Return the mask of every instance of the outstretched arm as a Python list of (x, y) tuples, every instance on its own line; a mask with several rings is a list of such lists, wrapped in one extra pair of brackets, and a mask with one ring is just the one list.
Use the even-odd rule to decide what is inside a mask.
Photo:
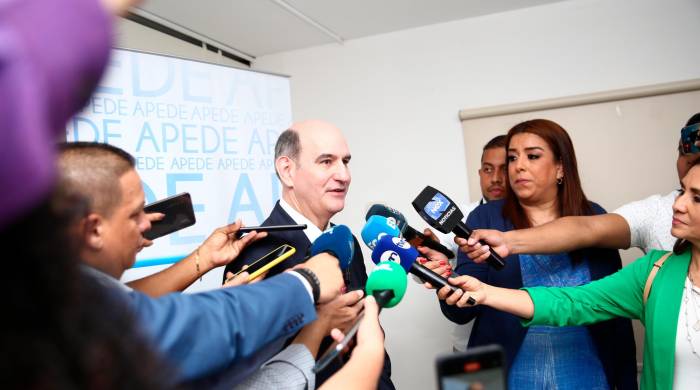
[[(563, 217), (538, 227), (501, 232), (494, 230), (475, 230), (469, 239), (456, 238), (455, 241), (463, 252), (476, 262), (484, 262), (489, 256), (489, 246), (503, 257), (513, 254), (528, 253), (555, 253), (566, 252), (589, 247), (600, 247), (620, 249), (629, 248), (631, 237), (630, 228), (626, 220), (620, 215), (612, 213), (592, 216), (575, 216)], [(480, 244), (480, 240), (484, 241), (486, 245)]]
[(197, 250), (182, 260), (162, 271), (140, 279), (129, 282), (129, 286), (151, 296), (156, 297), (173, 292), (182, 291), (211, 269), (227, 264), (235, 259), (248, 244), (266, 236), (267, 233), (252, 232), (239, 239), (235, 238), (235, 233), (241, 228), (241, 221), (216, 229)]

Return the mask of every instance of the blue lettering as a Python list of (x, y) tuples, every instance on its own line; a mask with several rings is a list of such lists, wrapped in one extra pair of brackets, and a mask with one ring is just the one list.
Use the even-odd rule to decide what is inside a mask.
[(191, 66), (189, 62), (184, 62), (182, 69), (183, 96), (184, 100), (189, 101), (204, 103), (211, 103), (212, 99), (211, 96), (203, 96), (201, 95), (197, 96), (191, 93), (191, 87), (190, 80), (196, 77), (203, 80), (210, 81), (210, 76), (208, 72), (195, 71), (191, 69)]
[[(202, 139), (202, 153), (214, 153), (218, 149), (221, 142), (219, 134), (216, 129), (212, 127), (207, 125), (203, 125), (201, 129)], [(208, 143), (207, 142), (208, 136), (207, 138), (207, 133), (212, 134), (214, 139), (215, 139), (215, 143), (211, 146), (207, 147)]]
[[(248, 174), (244, 173), (239, 176), (238, 186), (236, 186), (228, 220), (231, 221), (235, 221), (239, 214), (245, 212), (254, 212), (256, 219), (256, 224), (263, 220), (263, 214), (256, 196), (250, 179)], [(250, 203), (242, 203), (244, 193), (248, 198)]]
[[(168, 152), (168, 143), (174, 143), (178, 138), (178, 129), (176, 125), (169, 123), (163, 123), (161, 129), (162, 127), (162, 136), (163, 152), (166, 153)], [(168, 137), (168, 129), (173, 130), (172, 137)]]
[(235, 150), (231, 149), (228, 148), (229, 144), (238, 142), (238, 138), (234, 138), (233, 135), (229, 138), (228, 133), (230, 132), (232, 133), (237, 130), (235, 127), (223, 127), (222, 131), (223, 135), (223, 152), (226, 154), (235, 154), (239, 153)]
[(114, 139), (121, 138), (121, 134), (119, 133), (113, 133), (109, 132), (109, 129), (110, 125), (114, 124), (118, 124), (122, 121), (118, 120), (108, 119), (104, 119), (103, 121), (104, 137), (104, 142), (107, 143), (112, 143), (111, 139), (114, 138)]
[[(131, 57), (132, 63), (132, 78), (133, 92), (134, 96), (143, 97), (156, 97), (161, 96), (171, 89), (174, 77), (174, 67), (173, 62), (169, 59), (165, 59), (167, 66), (166, 76), (162, 86), (149, 90), (145, 88), (141, 85), (141, 76), (139, 62), (139, 56), (141, 55), (133, 52)], [(153, 80), (152, 75), (157, 73), (153, 72), (148, 79)], [(162, 72), (157, 72), (158, 74), (162, 74)]]
[[(97, 126), (90, 120), (79, 116), (74, 116), (72, 122), (72, 127), (73, 141), (82, 140), (86, 141), (99, 142), (99, 130)], [(92, 132), (92, 137), (85, 136), (85, 126), (80, 127), (80, 123), (87, 125)]]
[(150, 125), (148, 122), (144, 122), (139, 138), (136, 148), (136, 153), (140, 152), (142, 147), (143, 141), (148, 140), (150, 141), (155, 152), (160, 152), (158, 145)]

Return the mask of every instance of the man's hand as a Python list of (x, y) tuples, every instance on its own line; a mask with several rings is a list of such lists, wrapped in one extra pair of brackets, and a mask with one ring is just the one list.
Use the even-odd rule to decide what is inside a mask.
[[(455, 243), (458, 245), (460, 250), (476, 263), (482, 263), (486, 261), (490, 255), (489, 248), (493, 248), (503, 259), (512, 253), (507, 241), (506, 234), (497, 230), (478, 229), (473, 231), (469, 239), (457, 237), (454, 238)], [(487, 245), (484, 245), (479, 242), (481, 240), (485, 241)]]
[(263, 273), (253, 280), (249, 281), (250, 274), (246, 270), (250, 265), (244, 265), (240, 273), (236, 275), (232, 272), (226, 272), (226, 279), (222, 286), (223, 287), (233, 287), (248, 284), (253, 284), (258, 282), (262, 280), (267, 276), (267, 272)]
[(317, 304), (328, 302), (332, 300), (339, 295), (341, 291), (344, 287), (344, 283), (342, 273), (340, 269), (338, 259), (327, 253), (321, 253), (294, 267), (295, 268), (306, 268), (312, 271), (318, 277), (320, 284), (320, 296)]
[(224, 226), (217, 229), (211, 234), (199, 248), (199, 255), (204, 267), (207, 271), (220, 266), (226, 265), (235, 259), (247, 245), (267, 236), (267, 232), (251, 232), (240, 238), (236, 238), (235, 234), (243, 224), (238, 219), (235, 223)]
[(230, 287), (234, 287), (242, 285), (248, 284), (249, 272), (242, 272), (235, 276), (231, 271), (226, 274), (226, 282), (221, 286), (225, 288)]
[(326, 324), (325, 331), (326, 336), (334, 328), (345, 330), (354, 323), (359, 313), (364, 305), (362, 301), (364, 294), (363, 290), (356, 290), (341, 295), (326, 303), (319, 306), (317, 311), (318, 315), (318, 321)]
[[(146, 219), (148, 219), (150, 223), (154, 223), (153, 222), (162, 220), (165, 216), (165, 214), (156, 212), (154, 213), (149, 213), (145, 214)], [(141, 243), (140, 247), (138, 251), (140, 252), (143, 248), (149, 247), (153, 245), (153, 241), (142, 237)]]

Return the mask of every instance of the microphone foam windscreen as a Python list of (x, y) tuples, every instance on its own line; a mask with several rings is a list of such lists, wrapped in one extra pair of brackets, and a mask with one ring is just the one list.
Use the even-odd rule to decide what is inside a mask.
[(383, 261), (392, 261), (401, 265), (406, 272), (409, 272), (413, 264), (419, 256), (419, 252), (403, 239), (396, 237), (392, 237), (388, 235), (383, 235), (378, 241), (372, 253), (372, 261), (377, 264)]
[(371, 295), (376, 291), (384, 291), (389, 290), (393, 292), (394, 297), (387, 302), (383, 307), (389, 308), (398, 304), (402, 299), (405, 294), (407, 286), (407, 274), (400, 265), (390, 261), (378, 263), (372, 272), (369, 274), (365, 289), (367, 295)]
[(399, 211), (393, 208), (380, 204), (376, 204), (371, 206), (366, 215), (365, 218), (367, 221), (372, 215), (377, 215), (385, 217), (389, 219), (393, 219), (395, 223), (401, 232), (403, 232), (407, 225), (406, 219), (403, 214)]
[(339, 261), (341, 269), (345, 270), (349, 267), (354, 255), (354, 242), (352, 234), (349, 228), (344, 225), (337, 225), (328, 229), (313, 242), (310, 252), (312, 256), (325, 252), (331, 252)]
[(361, 235), (363, 241), (370, 249), (374, 249), (378, 239), (385, 235), (396, 237), (400, 236), (400, 231), (396, 225), (391, 219), (378, 215), (374, 215), (369, 217), (369, 218), (362, 230)]

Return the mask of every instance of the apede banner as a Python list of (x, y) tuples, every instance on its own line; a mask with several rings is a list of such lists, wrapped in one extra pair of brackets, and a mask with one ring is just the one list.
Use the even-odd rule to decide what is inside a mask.
[[(148, 267), (129, 271), (125, 278), (153, 272), (187, 255), (217, 227), (239, 218), (247, 225), (260, 224), (279, 198), (279, 184), (274, 172), (274, 147), (277, 137), (291, 122), (289, 78), (195, 61), (119, 49), (115, 49), (107, 73), (86, 108), (67, 123), (66, 136), (68, 141), (93, 141), (109, 143), (122, 148), (134, 155), (138, 171), (142, 179), (147, 203), (183, 192), (188, 192), (192, 195), (197, 223), (193, 226), (156, 240), (154, 246), (144, 249), (138, 256), (137, 267)], [(206, 277), (204, 287), (220, 286), (221, 275), (220, 271)]]

